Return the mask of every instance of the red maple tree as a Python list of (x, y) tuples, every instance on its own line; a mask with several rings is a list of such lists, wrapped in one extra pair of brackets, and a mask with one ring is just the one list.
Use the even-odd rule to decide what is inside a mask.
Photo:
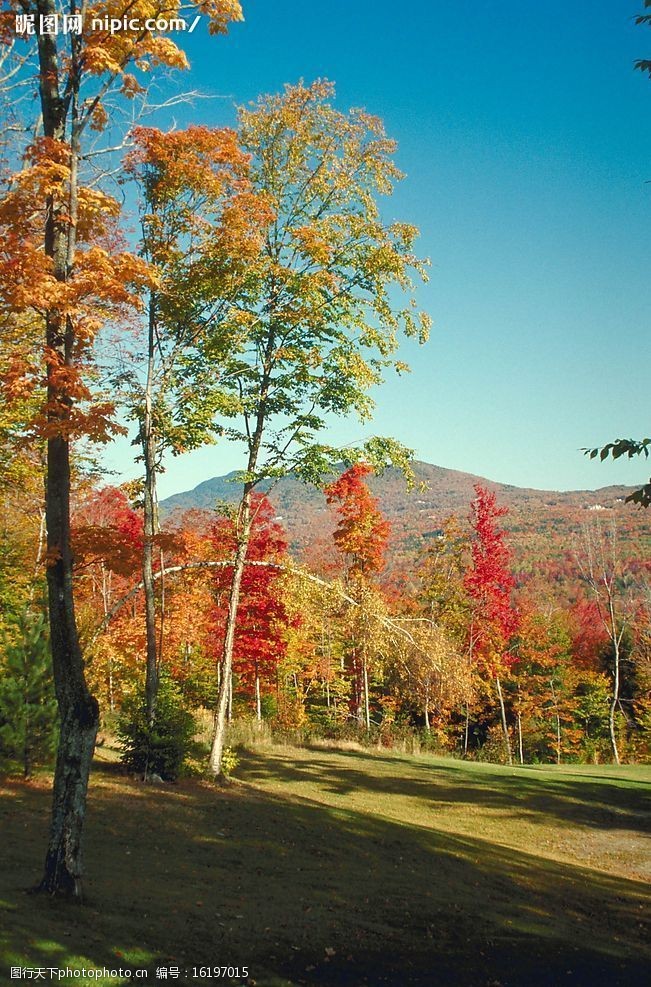
[(113, 572), (123, 576), (132, 576), (139, 566), (143, 542), (143, 528), (141, 515), (132, 508), (125, 492), (118, 487), (107, 486), (93, 492), (76, 511), (73, 518), (72, 535), (76, 569), (100, 562)]
[(464, 576), (464, 586), (474, 605), (474, 612), (470, 630), (470, 644), (473, 656), (481, 662), (494, 676), (499, 674), (499, 665), (509, 667), (512, 663), (512, 657), (506, 651), (510, 639), (518, 629), (518, 615), (512, 603), (512, 597), (515, 581), (509, 567), (512, 557), (511, 551), (505, 542), (505, 534), (496, 521), (508, 513), (508, 507), (497, 505), (495, 493), (477, 483), (474, 488), (476, 496), (471, 505), (470, 521), (473, 533), (471, 548), (472, 557), (471, 564)]
[[(245, 566), (242, 578), (240, 602), (235, 637), (233, 669), (239, 680), (240, 687), (249, 695), (255, 695), (260, 714), (260, 693), (274, 684), (277, 665), (286, 653), (286, 643), (283, 631), (288, 618), (281, 590), (282, 570), (273, 566), (281, 563), (287, 550), (286, 536), (282, 527), (275, 519), (275, 508), (264, 494), (254, 494), (252, 498), (253, 525), (247, 553), (247, 562), (270, 562), (269, 566)], [(216, 601), (210, 616), (215, 654), (221, 656), (229, 598), (229, 590), (232, 578), (232, 565), (217, 570), (214, 581)], [(236, 547), (236, 534), (233, 521), (221, 517), (212, 527), (211, 538), (216, 551), (224, 558), (233, 558)]]

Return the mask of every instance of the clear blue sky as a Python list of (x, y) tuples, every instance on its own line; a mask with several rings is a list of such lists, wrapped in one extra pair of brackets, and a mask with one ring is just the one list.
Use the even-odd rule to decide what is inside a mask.
[[(517, 0), (415, 0), (402, 6), (380, 0), (244, 0), (246, 21), (224, 38), (210, 38), (203, 23), (184, 41), (193, 69), (172, 83), (178, 89), (196, 88), (220, 98), (199, 102), (177, 120), (222, 125), (234, 123), (233, 106), (297, 80), (326, 77), (336, 82), (338, 106), (361, 105), (382, 117), (399, 144), (399, 163), (408, 176), (385, 206), (385, 216), (415, 222), (421, 229), (420, 251), (432, 260), (431, 280), (419, 296), (435, 323), (427, 348), (404, 347), (413, 374), (389, 381), (377, 394), (378, 410), (372, 429), (347, 421), (334, 428), (330, 440), (345, 443), (373, 434), (394, 434), (427, 461), (523, 486), (566, 489), (645, 481), (651, 469), (643, 460), (604, 465), (586, 460), (578, 449), (619, 437), (643, 437), (651, 431), (649, 404), (651, 317), (648, 266), (651, 221), (651, 81), (632, 68), (635, 58), (651, 56), (651, 30), (633, 24), (643, 0), (527, 3)], [(219, 445), (172, 462), (161, 484), (162, 497), (208, 478), (243, 465), (239, 451)], [(109, 466), (125, 462), (118, 450), (108, 455)]]

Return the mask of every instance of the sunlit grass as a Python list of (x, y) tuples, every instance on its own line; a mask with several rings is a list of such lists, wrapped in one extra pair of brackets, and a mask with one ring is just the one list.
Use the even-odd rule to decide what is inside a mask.
[[(380, 752), (267, 749), (243, 751), (234, 783), (223, 790), (198, 781), (171, 786), (147, 786), (119, 774), (113, 764), (99, 765), (92, 779), (87, 828), (87, 903), (79, 908), (24, 893), (38, 878), (46, 840), (50, 798), (45, 777), (33, 783), (6, 781), (0, 790), (4, 865), (0, 879), (1, 983), (8, 982), (8, 967), (147, 968), (153, 984), (157, 968), (176, 966), (190, 974), (170, 983), (219, 983), (191, 972), (200, 966), (248, 966), (257, 987), (293, 984), (414, 984), (459, 987), (497, 982), (506, 987), (566, 984), (643, 984), (649, 963), (648, 828), (650, 771), (646, 768), (510, 768)], [(73, 978), (59, 983), (124, 984), (128, 978)]]

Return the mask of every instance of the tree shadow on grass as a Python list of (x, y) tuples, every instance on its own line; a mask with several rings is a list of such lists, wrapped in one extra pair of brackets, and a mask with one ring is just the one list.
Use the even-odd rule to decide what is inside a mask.
[[(49, 804), (48, 791), (18, 785), (0, 804), (10, 840), (0, 899), (7, 902), (3, 959), (20, 953), (34, 964), (47, 955), (88, 957), (99, 967), (138, 957), (150, 968), (175, 965), (183, 970), (207, 966), (247, 966), (258, 987), (286, 984), (327, 985), (397, 984), (476, 987), (498, 981), (504, 987), (545, 987), (558, 984), (627, 986), (643, 982), (650, 958), (648, 943), (648, 900), (639, 884), (528, 855), (470, 837), (456, 837), (346, 809), (334, 809), (301, 799), (275, 796), (238, 783), (222, 791), (195, 782), (162, 788), (99, 776), (92, 785), (87, 832), (88, 904), (82, 909), (24, 896), (19, 889), (32, 882), (41, 861)], [(216, 982), (199, 976), (178, 981), (193, 985)]]
[[(267, 754), (263, 757), (253, 752), (246, 752), (242, 774), (251, 780), (273, 778), (293, 784), (318, 780), (319, 785), (333, 794), (344, 796), (364, 791), (380, 795), (394, 795), (416, 799), (434, 809), (440, 803), (479, 806), (507, 811), (513, 817), (529, 817), (533, 814), (572, 826), (581, 825), (603, 830), (622, 829), (651, 833), (651, 786), (642, 783), (624, 784), (613, 778), (598, 780), (579, 775), (566, 778), (536, 777), (519, 768), (512, 771), (474, 771), (465, 764), (446, 764), (395, 757), (384, 757), (370, 753), (345, 751), (332, 755), (311, 754), (290, 762), (286, 757)], [(380, 773), (377, 769), (378, 761), (386, 766)]]

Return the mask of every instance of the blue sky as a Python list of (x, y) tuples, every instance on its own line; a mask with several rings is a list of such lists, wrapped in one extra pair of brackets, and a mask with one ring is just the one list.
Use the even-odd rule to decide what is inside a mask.
[[(381, 0), (244, 0), (246, 21), (224, 38), (210, 38), (203, 23), (184, 41), (193, 69), (172, 83), (177, 89), (198, 89), (213, 96), (177, 117), (179, 123), (233, 124), (235, 105), (282, 88), (284, 83), (326, 77), (336, 82), (339, 108), (360, 104), (383, 118), (389, 133), (399, 141), (398, 162), (408, 176), (384, 207), (386, 217), (412, 221), (421, 228), (420, 253), (431, 258), (431, 281), (418, 295), (435, 322), (428, 347), (405, 346), (413, 374), (390, 380), (377, 394), (378, 410), (372, 428), (345, 421), (334, 426), (329, 440), (345, 444), (375, 434), (392, 434), (413, 448), (420, 459), (522, 486), (564, 489), (642, 482), (651, 470), (644, 461), (603, 464), (586, 460), (578, 450), (619, 437), (644, 437), (651, 428), (648, 393), (651, 347), (648, 264), (651, 206), (651, 81), (632, 69), (635, 58), (651, 56), (651, 31), (633, 23), (643, 0), (528, 3), (517, 0), (414, 0), (404, 7)], [(242, 466), (241, 451), (218, 445), (172, 462), (161, 484), (162, 497), (207, 478)], [(108, 453), (107, 465), (121, 468), (123, 449)]]

